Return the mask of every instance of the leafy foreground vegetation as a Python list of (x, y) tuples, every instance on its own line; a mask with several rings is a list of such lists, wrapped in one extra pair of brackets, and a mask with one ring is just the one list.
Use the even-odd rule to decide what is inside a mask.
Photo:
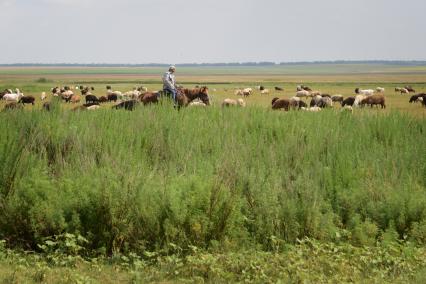
[[(133, 112), (106, 110), (94, 112), (73, 112), (56, 109), (49, 113), (38, 111), (16, 111), (0, 113), (0, 239), (4, 240), (4, 246), (15, 250), (2, 250), (0, 272), (11, 283), (18, 277), (49, 278), (56, 274), (72, 278), (70, 267), (74, 267), (89, 279), (101, 277), (96, 269), (123, 276), (123, 280), (195, 279), (262, 282), (279, 278), (290, 281), (338, 279), (344, 281), (367, 279), (386, 281), (421, 278), (426, 258), (422, 245), (426, 242), (426, 128), (424, 120), (393, 112), (387, 115), (361, 110), (354, 115), (329, 110), (319, 113), (273, 112), (258, 108), (238, 109), (187, 109), (177, 112), (167, 105), (140, 108)], [(22, 250), (35, 252), (31, 254), (18, 253)]]
[(128, 256), (118, 255), (110, 258), (98, 257), (86, 258), (74, 253), (82, 251), (75, 236), (67, 234), (63, 242), (51, 242), (45, 245), (51, 251), (40, 254), (28, 254), (7, 250), (3, 247), (0, 251), (0, 282), (9, 283), (118, 283), (163, 282), (167, 281), (180, 282), (212, 283), (235, 282), (264, 283), (274, 282), (291, 283), (309, 282), (314, 283), (349, 283), (358, 282), (381, 283), (426, 283), (426, 249), (416, 248), (409, 244), (392, 243), (375, 247), (356, 247), (346, 244), (321, 243), (306, 238), (294, 246), (287, 245), (280, 253), (259, 251), (227, 252), (229, 253), (200, 251), (193, 246), (190, 254), (182, 254), (182, 249), (174, 245), (157, 252), (146, 252), (140, 256), (131, 252)]

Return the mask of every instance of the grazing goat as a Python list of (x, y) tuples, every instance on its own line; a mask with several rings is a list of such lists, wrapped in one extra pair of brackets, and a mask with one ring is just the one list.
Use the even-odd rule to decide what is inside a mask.
[(265, 89), (260, 92), (262, 94), (269, 94), (270, 93), (269, 89)]
[(47, 98), (46, 93), (47, 92), (42, 92), (40, 97), (41, 101), (43, 101)]
[(280, 87), (274, 86), (276, 87), (274, 87), (276, 91), (284, 91), (284, 89)]

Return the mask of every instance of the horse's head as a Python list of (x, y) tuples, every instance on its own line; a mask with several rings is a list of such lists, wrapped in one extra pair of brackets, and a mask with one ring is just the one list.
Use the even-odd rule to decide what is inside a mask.
[(208, 87), (204, 86), (202, 87), (201, 87), (199, 91), (198, 96), (201, 101), (207, 105), (210, 105), (208, 91)]

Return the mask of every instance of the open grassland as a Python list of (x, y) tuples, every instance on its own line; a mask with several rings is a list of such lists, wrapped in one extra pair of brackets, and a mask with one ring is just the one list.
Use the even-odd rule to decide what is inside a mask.
[[(262, 85), (272, 92), (268, 95), (262, 95), (257, 91), (247, 99), (248, 106), (256, 106), (269, 107), (273, 97), (291, 97), (295, 95), (296, 85), (303, 84), (321, 92), (331, 94), (353, 95), (356, 87), (374, 89), (379, 86), (385, 88), (388, 108), (385, 112), (400, 110), (423, 118), (426, 111), (418, 104), (408, 104), (409, 95), (402, 95), (394, 92), (394, 88), (409, 84), (415, 88), (417, 93), (426, 92), (426, 66), (400, 66), (371, 64), (367, 65), (357, 64), (331, 64), (319, 65), (300, 65), (256, 67), (178, 67), (177, 77), (178, 83), (190, 88), (196, 85), (208, 85), (213, 104), (219, 105), (224, 98), (235, 98), (234, 89)], [(94, 95), (99, 96), (105, 95), (105, 85), (111, 85), (114, 90), (125, 91), (131, 90), (136, 86), (142, 85), (153, 91), (160, 90), (162, 86), (160, 78), (165, 68), (155, 67), (133, 68), (91, 68), (72, 67), (68, 68), (56, 67), (27, 67), (23, 68), (11, 67), (0, 67), (0, 90), (7, 88), (20, 88), (25, 95), (32, 95), (38, 99), (43, 91), (49, 94), (52, 87), (68, 85), (72, 86), (87, 85), (95, 87)], [(275, 86), (284, 88), (283, 92), (274, 91)], [(1, 109), (5, 102), (0, 102)], [(38, 102), (37, 109), (42, 105)]]
[[(307, 81), (301, 76), (301, 82), (323, 92), (350, 95), (357, 86), (365, 88), (385, 87), (388, 107), (385, 111), (377, 109), (357, 109), (354, 114), (340, 112), (338, 107), (317, 113), (270, 111), (271, 97), (291, 97), (298, 82), (270, 81), (242, 76), (243, 81), (190, 81), (183, 81), (184, 86), (207, 83), (216, 107), (224, 97), (233, 97), (235, 87), (253, 87), (259, 83), (272, 90), (276, 84), (286, 90), (261, 97), (258, 91), (249, 99), (247, 109), (210, 107), (205, 109), (189, 108), (177, 112), (168, 104), (138, 108), (132, 112), (111, 110), (110, 104), (95, 112), (70, 112), (71, 104), (55, 102), (52, 112), (42, 112), (39, 100), (36, 106), (26, 106), (26, 111), (0, 112), (0, 240), (0, 278), (5, 282), (116, 282), (113, 277), (122, 282), (172, 281), (223, 282), (275, 282), (280, 279), (285, 282), (410, 282), (424, 283), (426, 259), (423, 247), (426, 243), (426, 142), (425, 109), (418, 104), (408, 104), (408, 97), (394, 94), (393, 88), (408, 82), (418, 91), (426, 91), (425, 81), (386, 81), (370, 83), (363, 81)], [(19, 76), (10, 81), (0, 75), (0, 89), (19, 87), (26, 94), (37, 95), (55, 85), (95, 85), (95, 95), (103, 95), (105, 86), (112, 78), (108, 74), (91, 81), (83, 74), (77, 79), (62, 79), (34, 74), (32, 78)], [(142, 84), (153, 90), (160, 88), (158, 76), (152, 81), (125, 79), (111, 82), (112, 88), (124, 91)], [(38, 80), (41, 76), (51, 81)]]

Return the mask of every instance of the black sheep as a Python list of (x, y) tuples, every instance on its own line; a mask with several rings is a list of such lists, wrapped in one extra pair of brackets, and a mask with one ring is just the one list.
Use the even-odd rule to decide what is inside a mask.
[(26, 104), (30, 104), (34, 105), (35, 99), (33, 96), (25, 96), (21, 97), (21, 98), (18, 103)]
[(112, 101), (116, 102), (118, 100), (118, 96), (115, 94), (109, 94), (107, 95), (107, 99), (108, 101)]
[(425, 95), (426, 95), (425, 93), (419, 93), (421, 94), (417, 94), (412, 96), (411, 97), (409, 101), (410, 103), (415, 102), (421, 101), (418, 99), (421, 98)]
[(343, 100), (342, 105), (343, 108), (346, 105), (353, 106), (355, 99), (355, 97), (351, 96)]
[(94, 95), (87, 95), (86, 98), (86, 103), (99, 103), (99, 99)]

